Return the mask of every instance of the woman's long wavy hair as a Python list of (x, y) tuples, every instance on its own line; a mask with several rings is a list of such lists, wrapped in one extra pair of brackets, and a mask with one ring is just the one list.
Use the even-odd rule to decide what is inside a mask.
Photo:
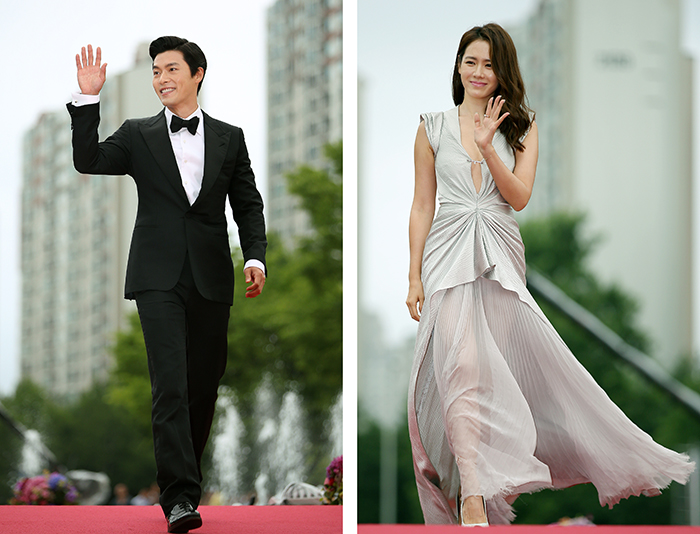
[(528, 130), (534, 117), (534, 113), (525, 103), (525, 90), (517, 59), (517, 53), (513, 42), (510, 36), (499, 24), (490, 23), (483, 26), (474, 27), (462, 35), (457, 53), (453, 74), (452, 85), (453, 102), (458, 106), (464, 101), (464, 89), (459, 72), (459, 67), (467, 47), (476, 40), (481, 40), (489, 43), (492, 68), (497, 79), (498, 86), (493, 96), (501, 95), (506, 101), (502, 109), (502, 113), (509, 112), (509, 117), (504, 120), (499, 129), (514, 150), (524, 151), (524, 146), (519, 140)]

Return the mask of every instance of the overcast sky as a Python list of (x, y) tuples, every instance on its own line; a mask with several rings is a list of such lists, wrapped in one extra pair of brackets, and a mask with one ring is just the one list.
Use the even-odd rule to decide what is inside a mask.
[[(252, 163), (262, 192), (265, 188), (266, 125), (265, 24), (266, 8), (273, 4), (273, 0), (171, 0), (166, 3), (140, 0), (122, 0), (118, 2), (58, 2), (51, 0), (25, 0), (21, 2), (0, 1), (0, 47), (4, 52), (5, 80), (0, 91), (4, 104), (5, 127), (0, 130), (0, 190), (5, 200), (0, 216), (0, 395), (12, 393), (18, 377), (20, 296), (19, 253), (21, 166), (21, 145), (23, 133), (35, 124), (41, 113), (49, 111), (64, 111), (71, 92), (77, 90), (75, 55), (84, 44), (101, 45), (109, 84), (110, 76), (131, 68), (139, 42), (148, 42), (162, 35), (179, 35), (197, 43), (207, 55), (208, 71), (202, 90), (205, 110), (214, 117), (244, 128)], [(70, 118), (65, 111), (66, 128)]]
[[(413, 144), (421, 112), (445, 110), (454, 107), (451, 97), (451, 67), (459, 37), (469, 28), (489, 22), (496, 22), (507, 28), (519, 24), (534, 11), (539, 2), (535, 0), (439, 0), (429, 1), (378, 0), (359, 3), (358, 13), (358, 75), (360, 82), (358, 139), (360, 186), (358, 198), (360, 229), (359, 234), (360, 306), (378, 315), (388, 342), (397, 343), (415, 335), (417, 324), (409, 317), (405, 303), (409, 257), (408, 240), (408, 219), (413, 193)], [(700, 0), (684, 0), (682, 6), (681, 46), (694, 55), (695, 167), (695, 210), (700, 206), (698, 166), (700, 147)], [(695, 330), (699, 331), (700, 313), (695, 313)], [(700, 254), (700, 245), (695, 245), (696, 257)], [(696, 275), (696, 295), (700, 281)], [(696, 244), (700, 237), (700, 231), (696, 231)]]

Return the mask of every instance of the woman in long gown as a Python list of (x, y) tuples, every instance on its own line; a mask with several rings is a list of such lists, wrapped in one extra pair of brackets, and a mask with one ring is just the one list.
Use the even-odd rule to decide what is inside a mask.
[[(512, 39), (499, 25), (489, 24), (466, 31), (459, 44), (453, 75), (453, 97), (456, 107), (445, 112), (422, 114), (415, 144), (415, 191), (410, 220), (409, 312), (419, 323), (408, 401), (409, 428), (419, 495), (426, 523), (508, 524), (514, 516), (511, 506), (519, 494), (546, 488), (562, 488), (590, 482), (596, 486), (601, 504), (610, 506), (631, 495), (656, 495), (673, 480), (684, 484), (695, 465), (686, 456), (664, 448), (630, 421), (603, 391), (570, 352), (526, 289), (524, 249), (513, 209), (520, 211), (528, 203), (534, 182), (538, 153), (537, 127), (533, 114), (524, 104), (525, 92)], [(440, 208), (434, 218), (436, 194)]]

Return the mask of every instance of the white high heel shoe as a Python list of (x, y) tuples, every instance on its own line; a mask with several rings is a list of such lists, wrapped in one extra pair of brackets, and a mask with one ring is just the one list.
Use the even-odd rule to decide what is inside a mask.
[(461, 499), (461, 494), (460, 497), (460, 511), (459, 509), (460, 526), (469, 527), (487, 527), (489, 526), (485, 500), (482, 496), (478, 496), (481, 498), (484, 515), (486, 522), (476, 523), (465, 523), (464, 504), (465, 500)]

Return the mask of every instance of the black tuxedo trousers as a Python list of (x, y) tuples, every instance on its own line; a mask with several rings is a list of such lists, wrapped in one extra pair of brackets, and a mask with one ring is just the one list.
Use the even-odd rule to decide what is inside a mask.
[(157, 472), (157, 482), (161, 490), (160, 503), (166, 515), (178, 503), (185, 501), (197, 506), (201, 497), (201, 459), (209, 434), (214, 414), (219, 382), (224, 372), (227, 359), (227, 330), (230, 308), (229, 304), (206, 300), (197, 289), (187, 257), (180, 278), (174, 288), (166, 291), (152, 290), (137, 292), (135, 296), (147, 350), (152, 390), (152, 424)]

